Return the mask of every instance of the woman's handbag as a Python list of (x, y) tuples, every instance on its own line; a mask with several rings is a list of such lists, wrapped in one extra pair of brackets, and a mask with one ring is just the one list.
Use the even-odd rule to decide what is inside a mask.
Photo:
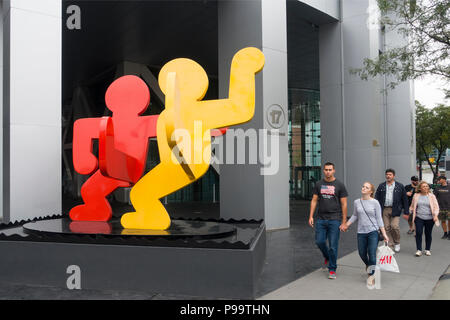
[(378, 240), (379, 242), (384, 240), (384, 237), (382, 233), (379, 228), (378, 229), (375, 225), (370, 218), (370, 217), (366, 211), (364, 206), (361, 200), (362, 199), (358, 199), (360, 200), (361, 207), (362, 205), (363, 210), (367, 216), (374, 227), (377, 228), (378, 231)]

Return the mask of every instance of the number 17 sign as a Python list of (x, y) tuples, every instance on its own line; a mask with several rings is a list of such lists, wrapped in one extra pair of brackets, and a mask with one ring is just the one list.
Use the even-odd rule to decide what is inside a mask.
[(275, 129), (279, 129), (282, 128), (286, 120), (285, 118), (285, 114), (283, 109), (280, 105), (276, 104), (273, 104), (267, 109), (266, 114), (266, 118), (268, 123), (271, 127)]

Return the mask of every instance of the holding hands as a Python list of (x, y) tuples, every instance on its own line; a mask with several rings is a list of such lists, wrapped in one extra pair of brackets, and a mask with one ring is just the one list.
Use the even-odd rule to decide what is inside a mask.
[(347, 232), (349, 225), (348, 223), (342, 223), (339, 228), (340, 231), (343, 232)]

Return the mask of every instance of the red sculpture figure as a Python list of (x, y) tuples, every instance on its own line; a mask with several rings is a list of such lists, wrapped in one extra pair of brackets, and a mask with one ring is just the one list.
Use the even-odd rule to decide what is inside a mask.
[[(158, 115), (146, 116), (140, 116), (148, 107), (150, 100), (150, 95), (147, 85), (139, 77), (128, 75), (117, 79), (108, 88), (105, 97), (106, 106), (113, 112), (112, 117), (78, 119), (74, 124), (73, 151), (73, 161), (75, 170), (81, 174), (90, 174), (96, 171), (83, 185), (81, 189), (81, 195), (85, 204), (72, 208), (69, 214), (71, 219), (77, 221), (109, 221), (112, 215), (112, 209), (106, 197), (118, 187), (129, 187), (138, 181), (142, 175), (145, 168), (148, 148), (148, 138), (156, 136), (156, 126)], [(92, 139), (99, 139), (99, 160), (92, 153)]]

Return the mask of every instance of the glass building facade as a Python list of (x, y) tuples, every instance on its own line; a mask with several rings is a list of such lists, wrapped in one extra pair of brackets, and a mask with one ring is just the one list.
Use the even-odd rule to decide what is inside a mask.
[(321, 178), (321, 169), (320, 116), (320, 95), (318, 90), (312, 90), (289, 88), (289, 142), (290, 186), (290, 197), (298, 199), (310, 199), (312, 195), (313, 184)]

